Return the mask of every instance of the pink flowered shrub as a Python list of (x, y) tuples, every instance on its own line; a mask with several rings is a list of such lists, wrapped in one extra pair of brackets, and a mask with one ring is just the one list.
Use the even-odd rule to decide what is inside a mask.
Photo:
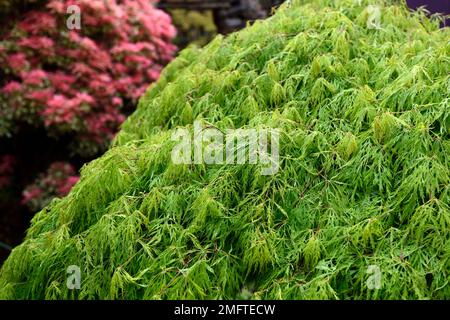
[(38, 210), (48, 204), (49, 201), (56, 196), (62, 196), (67, 195), (74, 184), (78, 181), (79, 177), (75, 175), (76, 172), (73, 166), (68, 163), (62, 162), (53, 162), (45, 174), (40, 174), (35, 183), (28, 186), (26, 188), (23, 192), (23, 196), (22, 203), (26, 204), (32, 210)]
[[(171, 44), (176, 32), (168, 15), (154, 7), (152, 0), (48, 0), (43, 8), (27, 12), (9, 29), (0, 33), (0, 142), (15, 139), (23, 130), (44, 130), (47, 137), (53, 141), (64, 138), (66, 161), (71, 162), (72, 157), (88, 161), (105, 150), (128, 113), (134, 109), (138, 99), (150, 84), (158, 78), (163, 66), (171, 60), (176, 48)], [(62, 188), (53, 188), (53, 184), (33, 182), (35, 178), (44, 179), (37, 171), (28, 183), (33, 183), (23, 194), (23, 203), (33, 203), (32, 207), (37, 208), (43, 201), (32, 202), (44, 196), (65, 194), (71, 183)], [(77, 5), (81, 10), (81, 30), (69, 30), (66, 25), (69, 5)], [(0, 160), (7, 154), (13, 155), (18, 146), (9, 142), (9, 150), (0, 150)], [(5, 177), (0, 171), (0, 189), (5, 183)], [(47, 175), (56, 170), (51, 164)], [(51, 185), (51, 192), (43, 190)], [(52, 163), (47, 156), (45, 162)]]

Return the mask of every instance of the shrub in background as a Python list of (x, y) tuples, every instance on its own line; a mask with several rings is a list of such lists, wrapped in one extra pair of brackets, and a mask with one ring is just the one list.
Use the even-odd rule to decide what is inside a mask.
[(45, 174), (40, 174), (35, 183), (28, 186), (26, 188), (23, 192), (23, 197), (22, 202), (28, 205), (32, 211), (36, 211), (49, 203), (47, 202), (56, 195), (64, 195), (68, 194), (73, 185), (77, 182), (79, 178), (76, 174), (74, 167), (70, 163), (60, 162), (53, 162)]
[(169, 12), (173, 19), (173, 22), (177, 29), (178, 34), (175, 40), (176, 46), (183, 48), (191, 44), (202, 46), (208, 43), (217, 33), (217, 29), (214, 23), (212, 11), (210, 10), (200, 11), (181, 9), (171, 9)]
[[(71, 167), (71, 162), (77, 167), (104, 151), (128, 113), (133, 110), (138, 98), (159, 75), (162, 68), (172, 57), (176, 48), (171, 42), (176, 32), (168, 15), (153, 6), (153, 0), (49, 0), (36, 9), (20, 13), (14, 22), (7, 24), (0, 34), (0, 159), (0, 193), (11, 195), (10, 188), (18, 196), (27, 184), (32, 183), (23, 194), (23, 203), (31, 205), (32, 210), (49, 201), (42, 198), (65, 194), (73, 181), (73, 170), (57, 169), (59, 165), (51, 163), (62, 161), (68, 162), (66, 169)], [(71, 5), (78, 5), (81, 10), (81, 30), (69, 30), (66, 25), (67, 9)], [(46, 169), (51, 177), (56, 169), (61, 179), (65, 174), (70, 181), (64, 184), (64, 188), (53, 188), (53, 184), (47, 182), (42, 174)], [(2, 6), (24, 2), (3, 1)]]

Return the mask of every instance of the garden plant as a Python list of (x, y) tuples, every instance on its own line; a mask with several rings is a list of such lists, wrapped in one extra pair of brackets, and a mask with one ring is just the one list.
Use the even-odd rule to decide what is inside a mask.
[[(439, 19), (430, 19), (424, 11), (411, 12), (404, 4), (397, 1), (335, 0), (293, 1), (282, 6), (273, 16), (226, 37), (218, 36), (204, 48), (191, 47), (185, 50), (163, 70), (160, 78), (141, 98), (137, 109), (125, 122), (107, 153), (82, 168), (80, 180), (66, 197), (55, 200), (36, 215), (23, 243), (14, 250), (0, 271), (0, 297), (11, 299), (232, 299), (450, 299), (450, 99), (450, 29), (439, 29)], [(276, 129), (280, 131), (279, 171), (272, 175), (261, 175), (260, 164), (175, 164), (172, 158), (174, 132), (181, 127), (193, 132), (194, 120), (223, 131), (229, 129)], [(67, 268), (76, 265), (80, 270), (81, 283), (79, 290), (67, 287)]]

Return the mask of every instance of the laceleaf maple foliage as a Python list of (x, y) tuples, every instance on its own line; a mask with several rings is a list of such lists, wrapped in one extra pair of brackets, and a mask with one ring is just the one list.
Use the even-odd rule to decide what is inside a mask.
[[(0, 272), (0, 297), (14, 299), (234, 299), (243, 297), (258, 299), (450, 299), (450, 135), (449, 85), (450, 81), (450, 29), (439, 29), (439, 21), (429, 19), (423, 11), (413, 12), (395, 0), (294, 0), (290, 7), (282, 6), (274, 16), (224, 38), (219, 36), (203, 49), (189, 48), (167, 66), (156, 84), (141, 98), (138, 109), (125, 122), (111, 149), (82, 170), (81, 177), (67, 197), (56, 201), (36, 215), (24, 242), (13, 251)], [(177, 143), (170, 138), (181, 127), (194, 135), (193, 120), (224, 132), (228, 129), (276, 129), (280, 131), (279, 172), (263, 177), (260, 164), (176, 164), (171, 157)], [(67, 289), (67, 268), (72, 265), (80, 267), (80, 290)], [(370, 5), (378, 5), (380, 20), (372, 19)]]

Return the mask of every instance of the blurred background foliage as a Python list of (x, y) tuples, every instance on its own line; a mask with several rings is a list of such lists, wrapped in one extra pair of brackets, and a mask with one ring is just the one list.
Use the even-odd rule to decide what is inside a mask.
[(178, 48), (183, 48), (191, 44), (202, 46), (208, 43), (217, 33), (217, 29), (213, 19), (213, 14), (211, 10), (200, 11), (181, 9), (172, 9), (167, 12), (173, 17), (173, 22), (178, 32), (174, 42)]

